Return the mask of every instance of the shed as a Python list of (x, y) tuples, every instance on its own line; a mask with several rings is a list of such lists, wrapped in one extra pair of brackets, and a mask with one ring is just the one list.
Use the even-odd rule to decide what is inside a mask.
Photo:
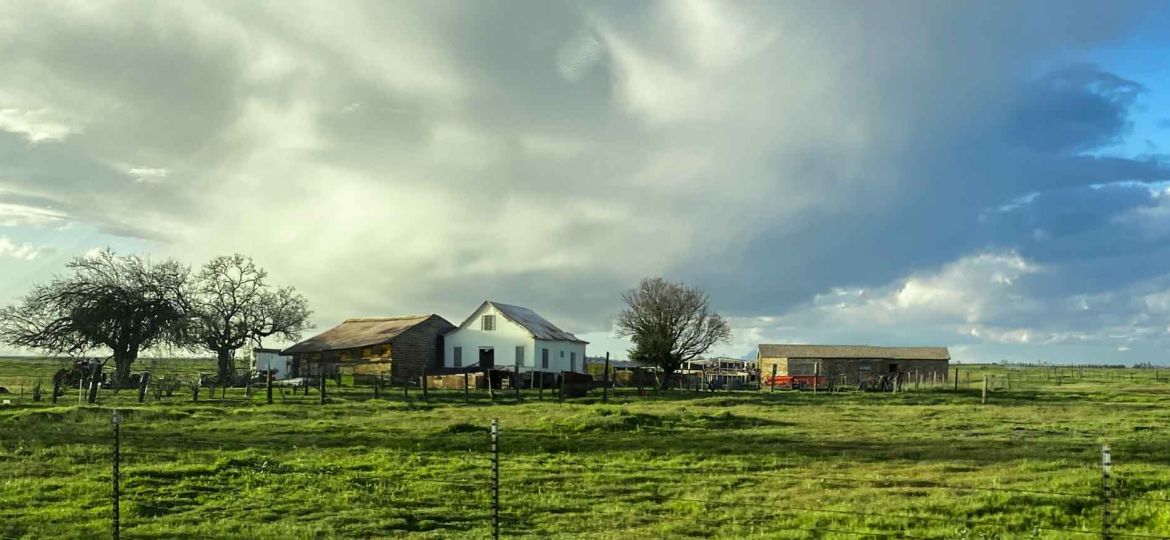
[(326, 331), (285, 349), (281, 354), (293, 356), (292, 369), (295, 376), (335, 376), (343, 365), (352, 367), (355, 375), (388, 376), (393, 382), (421, 377), (425, 368), (432, 369), (441, 366), (443, 334), (456, 327), (438, 314), (414, 316), (348, 319)]
[(791, 376), (812, 376), (817, 372), (835, 382), (843, 384), (857, 384), (891, 373), (919, 373), (928, 378), (934, 377), (941, 381), (947, 378), (950, 356), (947, 347), (892, 347), (861, 345), (823, 345), (759, 344), (757, 352), (760, 376), (766, 378), (772, 375), (773, 365), (776, 366), (776, 375)]

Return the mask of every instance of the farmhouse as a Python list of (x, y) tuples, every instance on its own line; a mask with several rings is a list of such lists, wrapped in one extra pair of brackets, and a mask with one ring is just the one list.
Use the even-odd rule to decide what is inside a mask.
[(777, 376), (810, 376), (818, 374), (839, 384), (857, 384), (891, 373), (917, 373), (926, 378), (935, 377), (939, 380), (946, 380), (950, 356), (948, 349), (944, 347), (896, 347), (762, 344), (758, 346), (757, 357), (761, 377), (771, 377), (774, 364)]
[(530, 309), (491, 301), (486, 301), (456, 329), (447, 333), (444, 338), (444, 368), (478, 367), (485, 369), (510, 369), (516, 371), (558, 372), (563, 371), (584, 373), (586, 342), (559, 328)]
[(456, 327), (441, 316), (432, 314), (417, 316), (347, 319), (341, 324), (286, 349), (280, 354), (292, 357), (291, 370), (295, 376), (319, 376), (334, 377), (342, 368), (351, 369), (355, 376), (387, 376), (394, 382), (422, 376), (424, 368), (435, 368), (441, 365), (442, 335)]

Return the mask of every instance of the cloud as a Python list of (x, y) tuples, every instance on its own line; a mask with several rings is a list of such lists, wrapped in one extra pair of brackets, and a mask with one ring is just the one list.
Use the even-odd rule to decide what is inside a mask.
[(70, 135), (79, 131), (79, 129), (55, 118), (52, 112), (46, 109), (26, 110), (11, 108), (0, 108), (0, 130), (23, 135), (29, 142), (36, 143), (60, 141)]
[(828, 3), (687, 2), (573, 5), (541, 2), (450, 6), (431, 3), (353, 2), (342, 7), (303, 3), (162, 5), (131, 3), (100, 11), (55, 9), (25, 2), (0, 6), (0, 19), (16, 21), (3, 36), (0, 108), (12, 110), (0, 136), (0, 187), (27, 199), (2, 201), (0, 220), (29, 230), (66, 220), (101, 237), (69, 237), (74, 246), (105, 244), (112, 237), (150, 238), (156, 253), (194, 262), (236, 250), (253, 254), (278, 282), (294, 284), (309, 294), (322, 327), (346, 316), (430, 312), (458, 319), (485, 298), (524, 304), (579, 333), (606, 333), (622, 292), (644, 275), (662, 275), (700, 285), (737, 324), (733, 355), (749, 349), (752, 340), (791, 339), (954, 344), (973, 354), (1002, 354), (1001, 345), (1074, 344), (1101, 339), (1091, 325), (1126, 331), (1134, 354), (1158, 345), (1156, 316), (1134, 299), (1157, 291), (1170, 256), (1164, 189), (1170, 170), (1161, 156), (1117, 157), (1106, 150), (1125, 138), (1153, 85), (1083, 61), (1095, 48), (1119, 41), (1158, 4), (1035, 3), (1007, 11), (960, 3), (862, 4), (846, 10)]
[(26, 243), (18, 243), (5, 236), (0, 236), (0, 257), (20, 259), (21, 260), (30, 261), (35, 259), (43, 254), (51, 251), (50, 249)]
[(161, 182), (167, 176), (169, 171), (165, 168), (145, 167), (132, 167), (127, 170), (128, 175), (133, 176), (136, 183), (144, 183), (153, 184)]

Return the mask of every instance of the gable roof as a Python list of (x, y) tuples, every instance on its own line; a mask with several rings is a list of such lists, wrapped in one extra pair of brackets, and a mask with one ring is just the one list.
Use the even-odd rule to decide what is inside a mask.
[(775, 358), (821, 358), (882, 359), (913, 360), (950, 360), (950, 355), (947, 347), (890, 347), (868, 346), (799, 345), (777, 344), (759, 344), (758, 349), (758, 357)]
[(372, 318), (351, 318), (324, 332), (285, 349), (281, 354), (308, 353), (332, 350), (357, 348), (388, 343), (398, 336), (417, 325), (434, 317), (447, 322), (436, 314), (412, 316)]
[(563, 341), (581, 343), (589, 343), (561, 329), (549, 321), (528, 308), (491, 301), (485, 301), (473, 314), (461, 324), (460, 328), (466, 327), (484, 306), (491, 305), (507, 319), (521, 326), (536, 339), (550, 341)]

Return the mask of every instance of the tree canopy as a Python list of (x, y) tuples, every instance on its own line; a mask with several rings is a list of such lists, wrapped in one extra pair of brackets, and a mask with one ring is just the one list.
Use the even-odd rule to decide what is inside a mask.
[(129, 380), (130, 368), (140, 351), (161, 344), (181, 344), (186, 313), (185, 286), (190, 272), (186, 267), (172, 260), (155, 263), (138, 256), (118, 256), (107, 249), (94, 255), (75, 258), (66, 265), (71, 274), (55, 277), (47, 284), (37, 285), (17, 304), (0, 309), (0, 339), (14, 346), (44, 351), (50, 354), (82, 354), (101, 346), (109, 349), (115, 362), (115, 381), (123, 385)]
[(192, 286), (191, 312), (187, 332), (188, 347), (204, 349), (215, 353), (218, 361), (219, 378), (226, 380), (231, 374), (231, 362), (235, 351), (250, 343), (261, 345), (263, 338), (275, 336), (291, 342), (299, 339), (301, 332), (307, 328), (310, 312), (306, 299), (291, 287), (271, 288), (266, 284), (267, 272), (256, 265), (249, 256), (235, 255), (217, 257), (208, 262), (194, 278)]
[(704, 354), (715, 344), (730, 339), (731, 331), (728, 322), (710, 308), (708, 294), (696, 288), (654, 277), (642, 279), (638, 287), (625, 292), (622, 297), (627, 307), (616, 317), (615, 326), (619, 336), (630, 338), (635, 346), (629, 352), (632, 360), (661, 368), (666, 376), (663, 380), (664, 387), (672, 376), (683, 364)]

